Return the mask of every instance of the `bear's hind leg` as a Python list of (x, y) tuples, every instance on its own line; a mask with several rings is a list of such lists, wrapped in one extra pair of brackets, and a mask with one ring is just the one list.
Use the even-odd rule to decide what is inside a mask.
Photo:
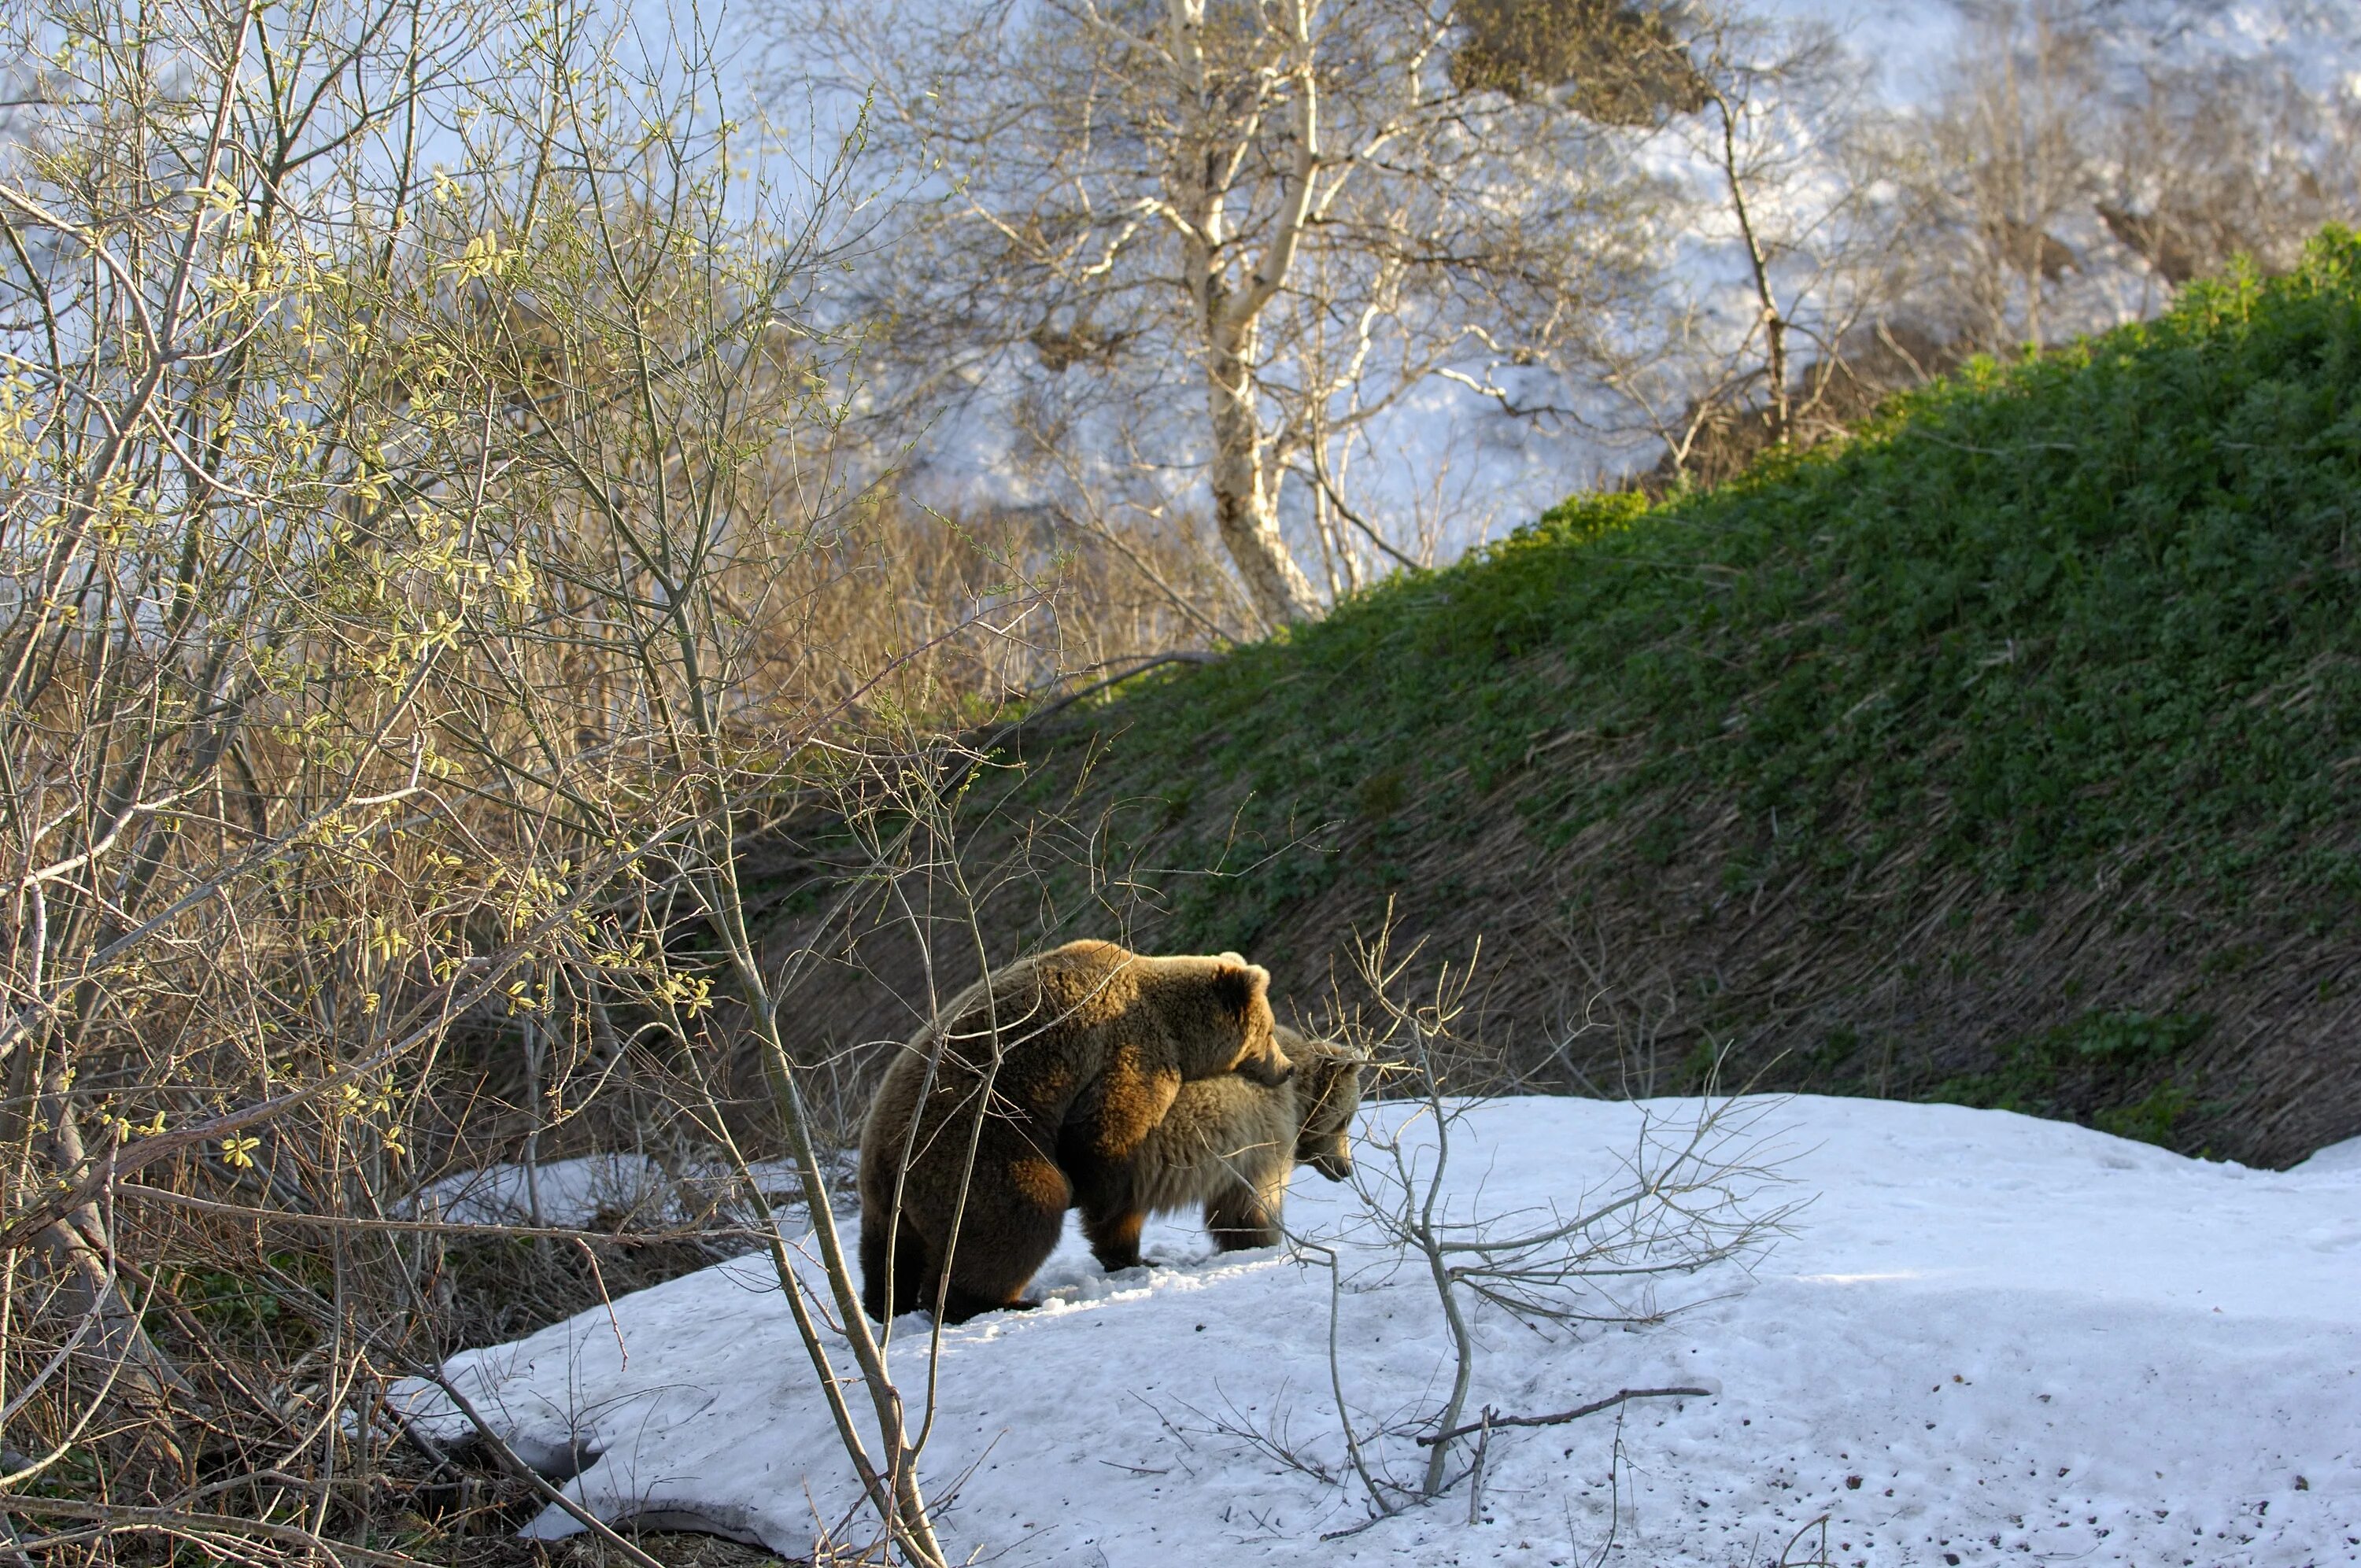
[(864, 1207), (860, 1236), (860, 1255), (862, 1269), (862, 1299), (864, 1311), (873, 1321), (888, 1321), (886, 1296), (886, 1239), (883, 1234), (884, 1224)]
[(1224, 1190), (1207, 1201), (1204, 1210), (1205, 1225), (1221, 1253), (1272, 1246), (1282, 1241), (1281, 1216), (1287, 1178), (1283, 1172), (1276, 1180), (1241, 1179), (1225, 1186)]
[(1039, 1305), (1038, 1300), (1020, 1297), (1014, 1299), (1002, 1299), (973, 1294), (954, 1282), (944, 1294), (942, 1308), (942, 1321), (947, 1324), (959, 1324), (987, 1312), (1031, 1310)]
[[(860, 1243), (863, 1309), (870, 1318), (881, 1323), (931, 1303), (935, 1280), (926, 1245), (906, 1217), (896, 1225), (884, 1216), (873, 1217), (864, 1210)], [(892, 1237), (890, 1311), (887, 1299), (889, 1232)]]
[(1034, 1274), (1057, 1246), (1071, 1198), (1071, 1186), (1055, 1163), (1035, 1153), (1010, 1162), (994, 1183), (984, 1182), (984, 1165), (980, 1159), (950, 1263), (949, 1288), (943, 1293), (943, 1320), (955, 1323), (987, 1310), (1027, 1309), (1038, 1304), (1023, 1295)]

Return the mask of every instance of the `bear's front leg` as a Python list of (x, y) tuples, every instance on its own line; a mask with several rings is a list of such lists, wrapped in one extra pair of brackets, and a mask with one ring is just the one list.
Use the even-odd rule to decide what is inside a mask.
[(1110, 1272), (1140, 1266), (1139, 1240), (1146, 1215), (1136, 1201), (1130, 1165), (1141, 1144), (1169, 1112), (1181, 1081), (1175, 1070), (1146, 1069), (1134, 1057), (1123, 1057), (1110, 1062), (1101, 1077), (1078, 1098), (1060, 1135), (1060, 1162), (1072, 1183), (1086, 1237), (1102, 1266)]
[(1138, 1245), (1147, 1213), (1137, 1201), (1136, 1174), (1129, 1160), (1105, 1160), (1076, 1140), (1072, 1146), (1061, 1150), (1061, 1162), (1071, 1184), (1075, 1205), (1080, 1210), (1082, 1232), (1099, 1263), (1110, 1273), (1142, 1265)]
[(1278, 1245), (1283, 1238), (1281, 1218), (1285, 1191), (1285, 1178), (1283, 1173), (1277, 1181), (1256, 1183), (1242, 1181), (1206, 1202), (1204, 1209), (1205, 1223), (1218, 1250), (1223, 1253)]
[(1107, 1272), (1113, 1273), (1144, 1265), (1138, 1249), (1146, 1215), (1142, 1211), (1126, 1206), (1111, 1212), (1098, 1212), (1085, 1207), (1082, 1216), (1082, 1228), (1094, 1255)]
[(1110, 1062), (1101, 1075), (1077, 1096), (1060, 1130), (1059, 1155), (1070, 1169), (1085, 1163), (1110, 1171), (1126, 1165), (1148, 1135), (1162, 1122), (1178, 1093), (1181, 1080), (1175, 1070), (1145, 1069), (1137, 1059), (1126, 1057)]

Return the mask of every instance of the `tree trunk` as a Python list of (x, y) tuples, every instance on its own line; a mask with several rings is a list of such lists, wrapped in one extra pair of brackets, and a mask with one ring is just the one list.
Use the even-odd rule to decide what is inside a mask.
[(1745, 244), (1762, 323), (1766, 334), (1770, 434), (1773, 446), (1784, 447), (1790, 441), (1792, 421), (1787, 346), (1788, 324), (1777, 302), (1776, 293), (1768, 273), (1767, 253), (1756, 232), (1741, 174), (1735, 145), (1735, 125), (1740, 110), (1717, 93), (1722, 133), (1722, 165), (1741, 236)]
[(1258, 317), (1287, 280), (1310, 214), (1318, 155), (1317, 88), (1310, 70), (1312, 48), (1307, 10), (1298, 0), (1291, 30), (1300, 76), (1293, 97), (1291, 169), (1271, 236), (1240, 287), (1224, 283), (1223, 248), (1232, 236), (1226, 209), (1230, 192), (1219, 148), (1228, 136), (1225, 115), (1210, 81), (1203, 48), (1205, 0), (1169, 0), (1167, 22), (1177, 100), (1183, 122), (1193, 127), (1176, 163), (1175, 207), (1184, 217), (1187, 284), (1203, 334), (1212, 443), (1210, 478), (1217, 530), (1259, 617), (1272, 630), (1318, 618), (1316, 591), (1290, 554), (1278, 526), (1276, 481), (1266, 472), (1263, 440), (1252, 377)]
[(1319, 608), (1314, 589), (1289, 552), (1279, 528), (1275, 488), (1267, 484), (1249, 370), (1250, 352), (1240, 345), (1216, 344), (1208, 355), (1208, 389), (1213, 440), (1211, 479), (1216, 525), (1223, 543), (1243, 579), (1257, 613), (1271, 629), (1316, 619)]

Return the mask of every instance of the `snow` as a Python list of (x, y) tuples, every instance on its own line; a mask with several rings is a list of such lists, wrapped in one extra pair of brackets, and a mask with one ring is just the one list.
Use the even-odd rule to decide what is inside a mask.
[[(540, 1161), (531, 1171), (522, 1163), (505, 1163), (441, 1176), (422, 1185), (410, 1205), (413, 1212), (431, 1211), (453, 1223), (588, 1227), (618, 1219), (641, 1226), (690, 1223), (702, 1217), (734, 1212), (737, 1179), (725, 1166), (693, 1160), (678, 1162), (675, 1171), (638, 1152), (609, 1152)], [(800, 1192), (794, 1172), (785, 1162), (758, 1162), (751, 1170), (767, 1199), (793, 1202)]]
[(542, 1162), (532, 1173), (523, 1164), (504, 1164), (441, 1178), (422, 1188), (416, 1207), (433, 1207), (445, 1219), (456, 1223), (490, 1224), (533, 1223), (533, 1188), (538, 1187), (539, 1223), (575, 1226), (587, 1225), (601, 1212), (627, 1213), (662, 1205), (665, 1198), (665, 1175), (653, 1162), (635, 1154), (606, 1153)]
[[(1829, 1563), (2321, 1565), (2361, 1559), (2361, 1139), (2282, 1174), (2189, 1159), (2074, 1126), (1955, 1107), (1806, 1098), (1751, 1104), (1783, 1130), (1784, 1171), (1811, 1203), (1751, 1276), (1711, 1272), (1666, 1289), (1664, 1305), (1695, 1304), (1651, 1326), (1541, 1334), (1486, 1310), (1473, 1409), (1555, 1411), (1626, 1387), (1704, 1386), (1712, 1397), (1635, 1404), (1578, 1423), (1493, 1434), (1479, 1524), (1467, 1523), (1467, 1488), (1341, 1541), (1318, 1539), (1366, 1519), (1356, 1488), (1284, 1465), (1235, 1432), (1258, 1428), (1333, 1473), (1342, 1467), (1328, 1374), (1330, 1275), (1306, 1256), (1270, 1251), (1214, 1257), (1190, 1226), (1152, 1228), (1149, 1249), (1172, 1266), (1106, 1277), (1071, 1236), (1039, 1277), (1047, 1305), (947, 1330), (924, 1476), (951, 1549), (1028, 1563), (1335, 1562), (1754, 1565), (1812, 1556), (1825, 1518)], [(751, 1257), (667, 1282), (513, 1343), (459, 1355), (446, 1375), (534, 1463), (596, 1455), (568, 1487), (602, 1518), (708, 1528), (798, 1554), (858, 1503), (768, 1266)], [(1430, 1285), (1353, 1239), (1351, 1190), (1302, 1176), (1290, 1207), (1298, 1232), (1337, 1242), (1345, 1270), (1336, 1365), (1375, 1460), (1405, 1475), (1420, 1458), (1408, 1434), (1439, 1405), (1450, 1365)], [(1515, 1099), (1474, 1106), (1454, 1138), (1455, 1201), (1495, 1213), (1543, 1206), (1612, 1181), (1644, 1108), (1566, 1099)], [(924, 1402), (925, 1320), (896, 1323), (894, 1362), (914, 1407)], [(393, 1390), (423, 1430), (456, 1440), (465, 1426), (429, 1386)], [(574, 1522), (552, 1508), (527, 1533), (570, 1534)], [(1677, 1122), (1694, 1108), (1661, 1101), (1644, 1111)]]
[(2296, 1170), (2305, 1175), (2324, 1175), (2335, 1173), (2361, 1174), (2361, 1136), (2323, 1147), (2298, 1166)]

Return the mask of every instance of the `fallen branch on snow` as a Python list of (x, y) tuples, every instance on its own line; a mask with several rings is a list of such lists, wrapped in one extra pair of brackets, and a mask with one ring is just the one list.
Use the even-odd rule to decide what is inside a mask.
[(1486, 1427), (1537, 1427), (1566, 1423), (1599, 1412), (1635, 1398), (1678, 1397), (1711, 1398), (1712, 1390), (1685, 1386), (1681, 1387), (1622, 1390), (1614, 1395), (1564, 1412), (1540, 1416), (1501, 1417), (1492, 1415), (1488, 1409), (1483, 1419), (1438, 1434), (1419, 1437), (1416, 1441), (1421, 1447), (1429, 1447), (1476, 1432)]

